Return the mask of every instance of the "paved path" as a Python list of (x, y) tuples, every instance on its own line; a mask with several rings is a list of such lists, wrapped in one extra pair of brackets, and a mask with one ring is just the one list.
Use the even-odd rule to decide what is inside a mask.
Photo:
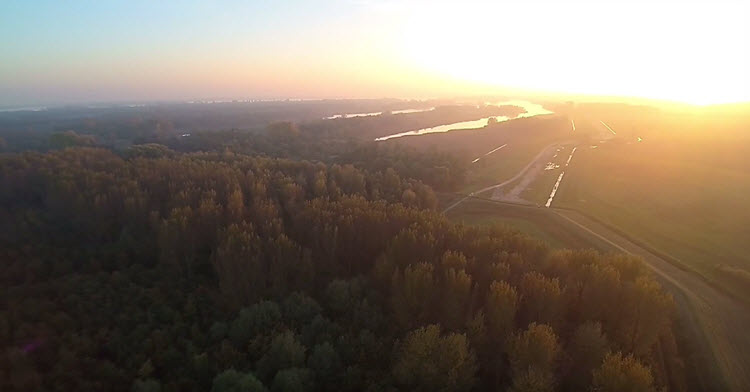
[(557, 142), (549, 145), (543, 148), (541, 152), (536, 155), (523, 169), (513, 177), (507, 180), (497, 184), (486, 187), (471, 193), (463, 197), (443, 210), (443, 214), (447, 212), (454, 208), (467, 199), (474, 196), (496, 188), (502, 187), (513, 182), (517, 180), (526, 173), (530, 167), (540, 159), (549, 149), (554, 147), (560, 144), (564, 144), (566, 142)]
[[(747, 331), (750, 327), (750, 310), (748, 306), (708, 284), (696, 273), (682, 269), (654, 254), (607, 227), (575, 211), (556, 209), (552, 210), (574, 225), (596, 236), (624, 253), (640, 256), (663, 283), (674, 295), (681, 313), (692, 333), (704, 350), (708, 350), (713, 358), (707, 358), (715, 363), (721, 376), (727, 383), (727, 387), (711, 386), (711, 390), (749, 391), (750, 386), (750, 335)], [(700, 369), (709, 373), (711, 369)]]

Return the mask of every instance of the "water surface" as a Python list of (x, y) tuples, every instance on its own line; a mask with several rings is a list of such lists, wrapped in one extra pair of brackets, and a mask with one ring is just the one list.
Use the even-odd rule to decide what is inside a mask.
[[(465, 121), (447, 124), (415, 130), (397, 133), (381, 137), (375, 139), (375, 141), (381, 141), (406, 136), (414, 136), (435, 133), (439, 133), (460, 130), (483, 128), (487, 125), (492, 117), (500, 123), (512, 119), (506, 116), (490, 116), (475, 120)], [(519, 100), (510, 100), (512, 101), (495, 102), (497, 103), (486, 102), (487, 105), (501, 106), (510, 105), (516, 106), (524, 108), (526, 112), (518, 115), (516, 118), (532, 117), (539, 115), (553, 114), (554, 112), (548, 110), (538, 104), (527, 101)]]
[[(384, 114), (384, 112), (371, 112), (367, 113), (357, 113), (337, 114), (323, 118), (327, 120), (342, 118), (367, 117), (372, 116), (378, 116)], [(431, 108), (412, 109), (408, 109), (394, 110), (389, 113), (394, 114), (392, 115), (415, 113), (431, 111), (435, 109), (435, 107), (429, 107)]]

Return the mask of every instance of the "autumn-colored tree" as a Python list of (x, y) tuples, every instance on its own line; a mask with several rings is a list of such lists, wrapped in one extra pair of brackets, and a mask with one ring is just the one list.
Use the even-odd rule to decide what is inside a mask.
[(451, 330), (455, 330), (464, 326), (466, 321), (467, 315), (471, 313), (471, 308), (470, 304), (472, 287), (472, 278), (463, 270), (457, 270), (450, 268), (444, 274), (442, 285), (442, 297), (440, 309), (440, 313), (443, 315), (442, 320), (444, 326)]
[(538, 322), (542, 323), (555, 324), (559, 321), (563, 311), (563, 304), (562, 291), (557, 278), (549, 278), (537, 272), (531, 272), (524, 275), (519, 286), (519, 290), (521, 295), (520, 314), (520, 318), (523, 323)]
[(445, 271), (452, 269), (457, 271), (466, 269), (468, 263), (466, 257), (462, 253), (453, 251), (446, 251), (442, 256), (440, 260), (440, 267)]
[(611, 353), (606, 356), (601, 366), (593, 371), (593, 379), (591, 388), (591, 392), (655, 392), (654, 382), (653, 377), (649, 368), (641, 363), (631, 355), (623, 357), (622, 353)]
[(636, 279), (635, 283), (628, 286), (625, 291), (625, 305), (622, 311), (617, 327), (618, 332), (617, 337), (621, 348), (627, 352), (639, 355), (644, 354), (656, 341), (659, 335), (669, 324), (673, 303), (672, 297), (662, 291), (658, 283), (648, 276), (643, 276)]
[(487, 296), (484, 308), (488, 334), (490, 340), (501, 347), (507, 339), (510, 333), (513, 331), (518, 303), (518, 295), (514, 287), (510, 286), (507, 282), (501, 281), (491, 283)]
[(241, 189), (237, 186), (227, 197), (225, 212), (225, 221), (227, 225), (234, 223), (239, 223), (244, 221), (245, 207), (245, 202), (243, 193)]
[(163, 221), (160, 227), (159, 234), (160, 262), (175, 268), (188, 278), (192, 278), (195, 267), (195, 261), (197, 256), (195, 242), (195, 234), (192, 229), (194, 217), (191, 207), (175, 208), (170, 213), (169, 217)]
[(621, 300), (622, 283), (619, 272), (611, 265), (592, 263), (582, 267), (571, 280), (569, 285), (570, 293), (574, 297), (570, 306), (578, 315), (578, 319), (585, 318), (592, 320), (602, 320), (607, 326), (619, 319), (621, 310), (616, 306), (611, 306)]
[(409, 390), (418, 391), (468, 391), (476, 384), (475, 375), (477, 368), (475, 355), (470, 349), (465, 335), (455, 333), (442, 336), (438, 325), (430, 325), (410, 332), (399, 347), (396, 361), (393, 367), (393, 375), (399, 385)]
[(515, 375), (512, 382), (509, 392), (551, 392), (555, 390), (555, 381), (551, 372), (545, 371), (535, 367), (529, 367), (529, 368)]
[[(287, 134), (237, 131), (195, 132), (191, 137), (156, 139), (165, 145), (142, 145), (121, 153), (98, 148), (72, 148), (44, 153), (0, 154), (0, 280), (6, 289), (0, 314), (0, 341), (9, 342), (0, 352), (0, 390), (181, 390), (319, 390), (511, 390), (516, 391), (583, 390), (592, 384), (603, 390), (649, 390), (654, 382), (644, 363), (656, 363), (654, 344), (658, 336), (669, 336), (671, 300), (649, 276), (638, 258), (602, 255), (595, 251), (554, 251), (516, 231), (501, 227), (456, 224), (427, 209), (434, 204), (428, 184), (448, 188), (457, 185), (454, 179), (460, 168), (451, 158), (376, 144), (361, 149), (348, 140), (332, 141), (330, 149), (315, 152), (328, 130), (318, 124), (314, 136), (306, 124)], [(137, 118), (132, 125), (150, 136), (162, 122)], [(602, 359), (608, 349), (626, 353), (614, 359)], [(680, 363), (674, 351), (666, 351), (665, 363)], [(313, 154), (315, 163), (302, 159), (300, 153)], [(412, 206), (400, 203), (404, 193)]]
[(309, 254), (305, 252), (292, 240), (284, 234), (282, 234), (268, 243), (269, 265), (268, 269), (269, 289), (273, 296), (280, 298), (292, 291), (308, 289), (312, 279), (314, 269)]
[(256, 301), (266, 290), (266, 272), (264, 263), (260, 238), (255, 234), (251, 226), (246, 224), (240, 226), (232, 224), (223, 235), (223, 240), (212, 256), (212, 262), (219, 281), (219, 286), (223, 294), (228, 298), (230, 302), (240, 306), (248, 305)]
[[(533, 380), (543, 375), (542, 379), (549, 380), (554, 379), (554, 373), (557, 367), (560, 351), (560, 346), (558, 342), (558, 338), (553, 329), (549, 325), (532, 323), (527, 329), (514, 335), (510, 340), (508, 347), (508, 356), (510, 361), (513, 380), (522, 380), (531, 377), (529, 371), (534, 374)], [(527, 381), (522, 382), (524, 385)]]
[(437, 295), (435, 279), (433, 273), (433, 265), (426, 263), (418, 263), (406, 267), (401, 274), (398, 270), (393, 274), (392, 283), (391, 305), (396, 319), (400, 326), (406, 329), (429, 322), (432, 317), (434, 304)]

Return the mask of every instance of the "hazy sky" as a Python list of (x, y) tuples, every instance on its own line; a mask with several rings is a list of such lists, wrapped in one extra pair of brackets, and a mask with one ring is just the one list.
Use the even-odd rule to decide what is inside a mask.
[(133, 101), (179, 99), (239, 98), (415, 97), (448, 96), (497, 91), (501, 88), (649, 97), (700, 103), (750, 101), (750, 39), (748, 2), (723, 0), (671, 1), (568, 1), (476, 2), (340, 0), (330, 1), (165, 1), (143, 0), (115, 1), (69, 1), (1, 0), (0, 9), (0, 106), (97, 101)]

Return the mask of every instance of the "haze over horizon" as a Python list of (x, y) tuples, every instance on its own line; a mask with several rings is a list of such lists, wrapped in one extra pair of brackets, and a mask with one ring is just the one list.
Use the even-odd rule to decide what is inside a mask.
[(456, 392), (747, 392), (750, 379), (750, 247), (748, 233), (750, 182), (750, 0), (0, 0), (0, 287), (0, 391), (225, 392), (445, 391)]
[(729, 1), (678, 3), (666, 1), (657, 3), (613, 1), (564, 4), (542, 1), (495, 4), (487, 2), (463, 2), (459, 5), (442, 2), (403, 1), (296, 1), (285, 4), (247, 3), (227, 0), (216, 2), (195, 1), (155, 3), (148, 1), (78, 2), (74, 3), (5, 1), (0, 6), (0, 35), (13, 38), (0, 41), (0, 107), (106, 101), (147, 101), (222, 98), (325, 98), (434, 97), (515, 92), (546, 92), (636, 97), (704, 104), (750, 101), (750, 47), (746, 3)]

